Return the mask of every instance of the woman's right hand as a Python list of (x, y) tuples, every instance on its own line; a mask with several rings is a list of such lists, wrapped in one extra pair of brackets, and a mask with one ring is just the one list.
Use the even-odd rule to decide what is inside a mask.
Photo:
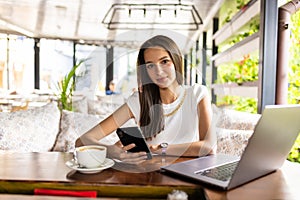
[(112, 145), (108, 147), (108, 154), (110, 158), (117, 159), (125, 163), (132, 164), (139, 164), (147, 160), (147, 153), (145, 152), (140, 152), (132, 153), (134, 152), (129, 152), (129, 150), (135, 147), (135, 144), (130, 144), (126, 146), (123, 146), (117, 143), (114, 145)]

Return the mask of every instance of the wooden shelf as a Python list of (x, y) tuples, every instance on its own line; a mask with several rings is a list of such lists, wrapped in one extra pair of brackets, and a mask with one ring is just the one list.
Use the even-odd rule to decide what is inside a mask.
[(257, 98), (258, 90), (258, 81), (253, 81), (255, 82), (244, 82), (243, 84), (239, 85), (236, 83), (230, 83), (218, 84), (214, 84), (212, 85), (212, 89), (213, 89), (215, 94), (219, 96), (237, 96), (251, 98)]
[(240, 42), (231, 47), (223, 52), (219, 53), (212, 57), (212, 60), (216, 62), (214, 64), (216, 68), (218, 65), (236, 61), (241, 59), (244, 55), (250, 54), (254, 52), (259, 49), (259, 33), (252, 34), (254, 35), (249, 36)]
[(219, 45), (230, 38), (238, 34), (240, 29), (247, 24), (253, 19), (258, 16), (259, 16), (260, 8), (260, 2), (257, 0), (252, 0), (231, 19), (231, 21), (226, 24), (222, 27), (214, 34), (212, 38), (215, 42), (215, 45)]

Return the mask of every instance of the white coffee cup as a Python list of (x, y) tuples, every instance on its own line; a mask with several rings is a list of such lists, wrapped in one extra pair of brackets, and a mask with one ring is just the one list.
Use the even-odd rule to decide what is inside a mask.
[(77, 147), (74, 152), (75, 157), (80, 167), (91, 168), (96, 168), (100, 166), (105, 161), (107, 153), (107, 149), (105, 146), (95, 145), (89, 145), (85, 146)]

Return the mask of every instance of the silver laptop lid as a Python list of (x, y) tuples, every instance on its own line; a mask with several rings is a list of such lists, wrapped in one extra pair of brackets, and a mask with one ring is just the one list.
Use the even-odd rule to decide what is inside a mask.
[(233, 176), (227, 189), (229, 189), (269, 173), (279, 168), (287, 157), (300, 131), (300, 105), (274, 105), (270, 106), (266, 106), (260, 119), (255, 128), (254, 133), (250, 139)]

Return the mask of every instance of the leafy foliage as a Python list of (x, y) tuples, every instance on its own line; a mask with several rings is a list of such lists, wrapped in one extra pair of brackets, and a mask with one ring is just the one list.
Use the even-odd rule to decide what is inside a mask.
[(247, 29), (248, 27), (247, 31), (244, 31), (240, 33), (230, 41), (231, 46), (232, 45), (241, 41), (245, 38), (259, 31), (259, 21), (257, 19), (253, 19), (248, 25), (247, 23)]
[(236, 1), (230, 0), (226, 0), (221, 8), (220, 13), (220, 17), (222, 24), (224, 24), (230, 22), (232, 17), (248, 3), (251, 1), (249, 0), (234, 0)]
[(217, 105), (220, 106), (228, 106), (235, 110), (247, 112), (255, 114), (256, 112), (257, 114), (257, 100), (253, 98), (248, 98), (236, 96), (226, 96), (218, 100)]
[[(252, 55), (245, 55), (243, 59), (237, 62), (222, 65), (218, 66), (217, 83), (236, 83), (241, 85), (245, 82), (249, 82), (258, 80), (258, 52), (256, 52)], [(218, 98), (217, 101), (217, 105), (225, 105), (233, 107), (237, 110), (242, 111), (253, 113), (257, 113), (257, 99), (251, 98), (246, 98), (235, 96), (226, 96), (222, 99)], [(219, 47), (219, 50), (223, 51), (225, 50), (249, 36), (259, 31), (259, 18), (254, 18), (241, 29), (234, 37), (227, 41)], [(220, 18), (223, 23), (229, 22), (234, 15), (240, 10), (244, 8), (244, 6), (250, 2), (249, 0), (241, 0), (231, 1), (227, 0), (222, 7), (220, 13)]]
[[(258, 80), (258, 55), (246, 55), (241, 61), (230, 64), (220, 65), (218, 68), (218, 74), (217, 83), (236, 83), (241, 85), (245, 82), (249, 82)], [(246, 112), (253, 113), (257, 113), (257, 99), (251, 98), (247, 98), (235, 96), (226, 96), (221, 99), (218, 99), (217, 105), (224, 105), (233, 107), (233, 109)]]
[(83, 60), (82, 59), (79, 63), (74, 65), (70, 71), (66, 74), (61, 82), (58, 82), (58, 84), (59, 92), (60, 92), (58, 101), (60, 109), (63, 110), (67, 110), (72, 111), (73, 109), (72, 104), (72, 100), (73, 92), (75, 89), (76, 75), (76, 71), (80, 65), (85, 61)]
[(297, 162), (300, 163), (300, 132), (299, 134), (296, 141), (293, 146), (289, 154), (287, 159), (293, 162)]
[(230, 64), (220, 65), (218, 68), (218, 80), (217, 78), (218, 83), (225, 83), (232, 82), (240, 84), (244, 83), (242, 82), (253, 81), (258, 80), (258, 57), (256, 56), (245, 55), (243, 59), (241, 61)]
[[(293, 15), (292, 14), (291, 32), (290, 51), (289, 68), (289, 72), (288, 76), (289, 76), (288, 98), (288, 103), (291, 104), (300, 104), (300, 78), (299, 80), (300, 74), (300, 56), (299, 58), (300, 52), (300, 13), (298, 10), (298, 12)], [(299, 162), (300, 164), (300, 132), (298, 136), (298, 137), (291, 150), (291, 151), (288, 156), (288, 160), (295, 162)]]
[(300, 78), (299, 80), (300, 74), (300, 56), (299, 58), (300, 52), (300, 12), (299, 12), (292, 16), (292, 24), (291, 31), (290, 52), (289, 67), (290, 65), (289, 71), (289, 75), (288, 73), (289, 78), (288, 99), (288, 103), (293, 104), (299, 104), (300, 102)]

